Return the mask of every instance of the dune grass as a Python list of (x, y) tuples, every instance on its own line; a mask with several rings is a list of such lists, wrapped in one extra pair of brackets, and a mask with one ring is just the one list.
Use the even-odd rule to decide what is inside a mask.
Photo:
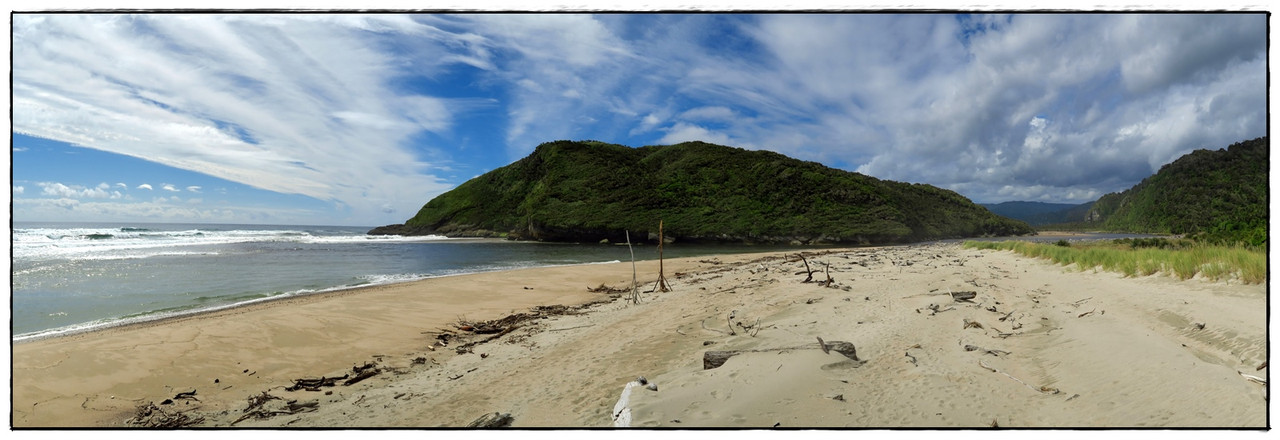
[(1178, 243), (1162, 247), (1134, 247), (1131, 242), (1116, 241), (1110, 242), (1105, 241), (1063, 244), (1037, 243), (1018, 241), (988, 242), (968, 241), (964, 243), (965, 248), (1000, 250), (1010, 250), (1026, 256), (1046, 259), (1065, 266), (1075, 265), (1079, 270), (1103, 270), (1121, 273), (1127, 276), (1145, 276), (1157, 274), (1166, 274), (1184, 280), (1200, 275), (1205, 278), (1216, 281), (1235, 278), (1246, 284), (1266, 283), (1267, 277), (1267, 255), (1265, 251), (1243, 247), (1185, 243)]

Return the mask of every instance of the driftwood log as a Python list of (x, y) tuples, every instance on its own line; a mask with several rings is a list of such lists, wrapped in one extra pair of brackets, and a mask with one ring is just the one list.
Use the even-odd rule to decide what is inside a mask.
[(471, 422), (465, 427), (470, 428), (496, 428), (509, 427), (512, 423), (514, 419), (510, 413), (502, 414), (495, 412), (493, 413), (485, 414)]
[(801, 346), (770, 349), (742, 350), (712, 350), (704, 353), (704, 370), (717, 368), (723, 365), (729, 358), (743, 353), (756, 352), (769, 352), (786, 350), (809, 349), (820, 349), (827, 353), (834, 351), (854, 361), (862, 361), (857, 357), (856, 349), (852, 343), (841, 341), (823, 341), (820, 337), (818, 344), (810, 344)]
[(971, 302), (976, 297), (977, 293), (974, 291), (960, 291), (958, 292), (953, 292), (950, 294), (955, 302)]

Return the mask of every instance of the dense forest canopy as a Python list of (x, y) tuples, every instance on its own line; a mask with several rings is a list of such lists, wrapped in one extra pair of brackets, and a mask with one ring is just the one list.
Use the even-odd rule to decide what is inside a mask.
[(999, 217), (957, 193), (928, 185), (886, 181), (764, 151), (754, 151), (699, 142), (635, 148), (595, 141), (559, 141), (540, 144), (532, 154), (509, 165), (477, 177), (426, 203), (416, 216), (401, 225), (376, 229), (370, 233), (423, 234), (431, 233), (458, 236), (499, 236), (521, 239), (591, 242), (602, 240), (622, 241), (627, 230), (636, 241), (650, 239), (662, 220), (665, 235), (679, 240), (721, 242), (888, 243), (959, 237), (1024, 234), (1033, 232), (1026, 223)]
[(1156, 173), (1126, 191), (1107, 194), (1094, 203), (1090, 213), (1092, 218), (1100, 218), (1100, 227), (1106, 230), (1152, 233), (1186, 234), (1200, 240), (1232, 244), (1243, 243), (1252, 246), (1262, 246), (1267, 242), (1269, 151), (1269, 142), (1267, 136), (1230, 145), (1220, 150), (1196, 150), (1164, 166)]

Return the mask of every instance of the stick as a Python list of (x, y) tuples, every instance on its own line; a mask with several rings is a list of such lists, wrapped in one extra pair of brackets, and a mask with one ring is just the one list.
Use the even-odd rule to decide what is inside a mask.
[(1268, 381), (1259, 377), (1250, 375), (1241, 372), (1237, 372), (1244, 378), (1253, 382), (1266, 386)]
[(1043, 387), (1043, 386), (1038, 389), (1015, 377), (1006, 373), (999, 371), (996, 369), (987, 365), (980, 360), (979, 365), (985, 369), (997, 373), (1001, 374), (1014, 380), (1035, 391), (1047, 394), (1056, 394), (1060, 392), (1057, 388)]
[(633, 271), (633, 276), (632, 295), (631, 300), (633, 304), (639, 304), (639, 295), (637, 278), (635, 262), (634, 253), (629, 237), (629, 231), (624, 231), (626, 234), (626, 238), (629, 251), (631, 255)]
[(659, 257), (659, 276), (654, 290), (660, 290), (663, 292), (667, 292), (671, 290), (668, 285), (665, 279), (663, 267), (663, 247), (664, 243), (663, 222), (660, 218), (659, 233), (659, 241), (658, 245)]
[(572, 327), (556, 329), (550, 329), (547, 331), (564, 331), (574, 329), (589, 327), (594, 326), (594, 324), (586, 324), (588, 325), (584, 325)]
[(798, 254), (804, 263), (806, 272), (807, 272), (807, 278), (801, 283), (808, 283), (812, 282), (812, 276), (813, 270), (810, 269), (810, 267), (802, 253)]

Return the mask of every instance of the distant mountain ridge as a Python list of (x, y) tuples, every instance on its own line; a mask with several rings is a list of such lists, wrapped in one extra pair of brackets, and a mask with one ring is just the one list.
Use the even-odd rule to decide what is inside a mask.
[(1269, 141), (1267, 136), (1233, 144), (1222, 150), (1196, 150), (1164, 166), (1155, 174), (1123, 192), (1107, 194), (1092, 205), (1087, 216), (1106, 230), (1150, 233), (1190, 234), (1211, 241), (1234, 243), (1241, 242), (1260, 247), (1267, 242), (1269, 153)]
[(1089, 210), (1094, 202), (1088, 202), (1080, 204), (1069, 204), (1023, 201), (1012, 201), (992, 204), (980, 204), (992, 212), (1001, 216), (1026, 222), (1032, 226), (1037, 226), (1085, 221)]
[(654, 241), (661, 220), (666, 238), (692, 242), (877, 244), (990, 235), (1015, 235), (1035, 232), (1026, 223), (999, 217), (957, 193), (928, 185), (886, 181), (764, 151), (754, 151), (700, 142), (634, 148), (595, 141), (558, 141), (541, 144), (529, 156), (470, 180), (426, 203), (421, 210), (404, 224), (375, 228), (370, 234), (477, 236), (569, 242), (625, 241), (628, 231), (633, 242)]

